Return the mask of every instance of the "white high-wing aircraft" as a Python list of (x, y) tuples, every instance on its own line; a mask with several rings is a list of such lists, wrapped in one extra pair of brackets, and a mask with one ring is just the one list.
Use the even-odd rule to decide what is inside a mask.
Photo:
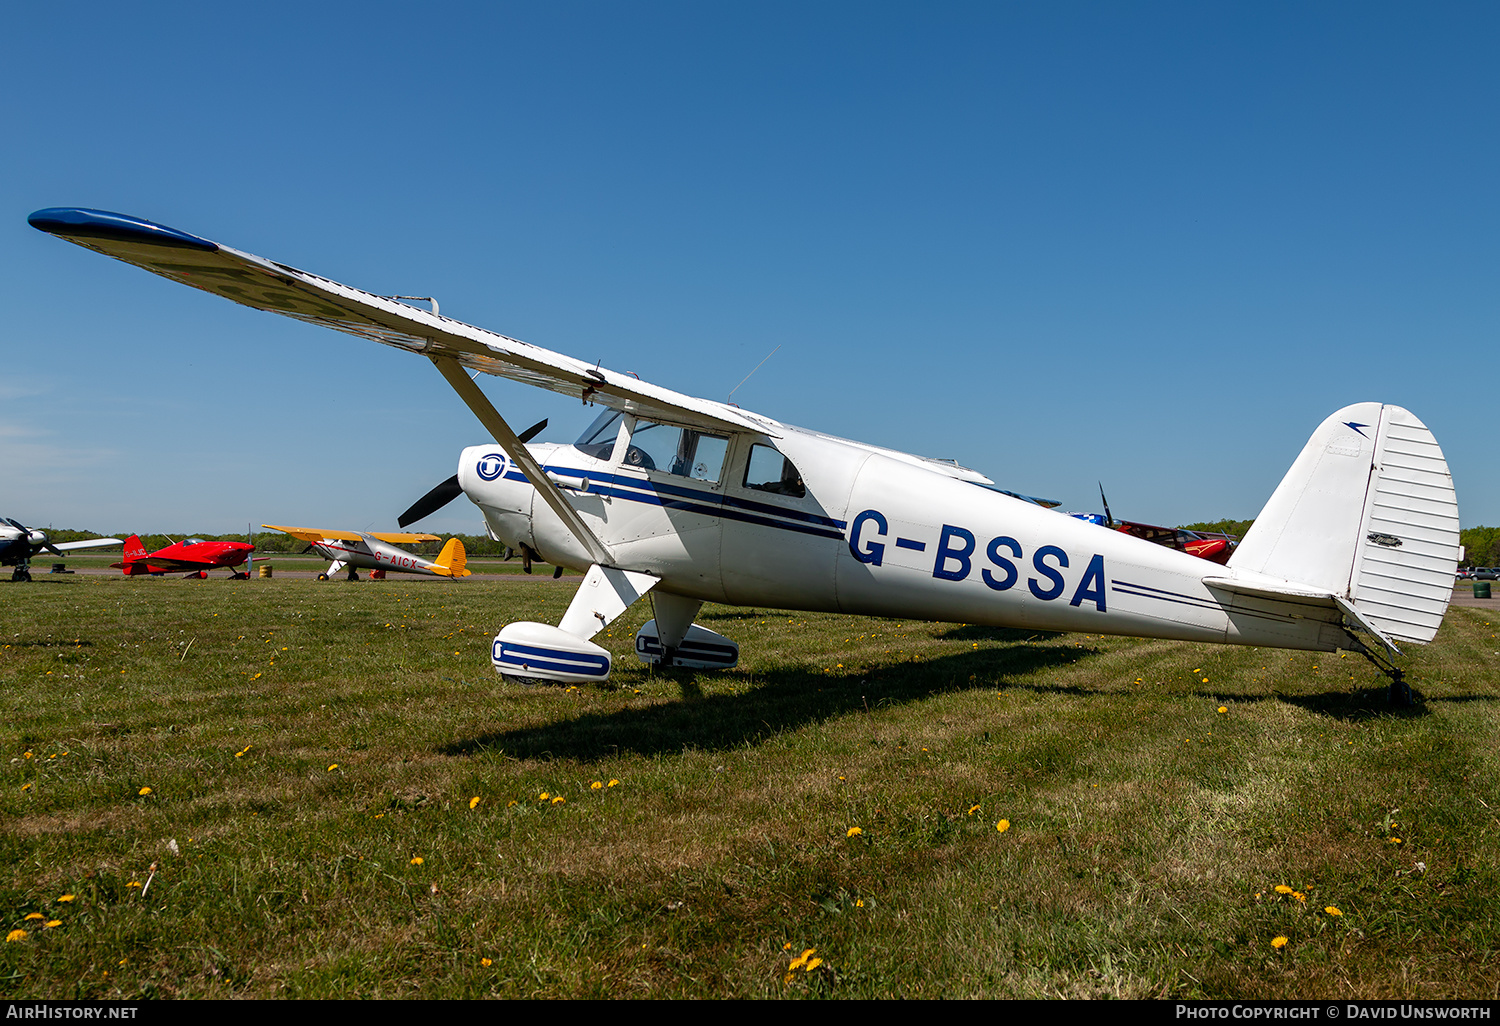
[(357, 568), (379, 571), (390, 571), (457, 578), (471, 575), (466, 568), (466, 554), (460, 539), (450, 538), (435, 560), (428, 560), (402, 549), (396, 545), (439, 540), (438, 536), (424, 533), (330, 531), (264, 524), (264, 528), (280, 531), (308, 542), (311, 548), (332, 561), (330, 567), (317, 579), (327, 580), (347, 568), (347, 580), (358, 580)]
[[(1364, 652), (1392, 677), (1393, 698), (1406, 690), (1389, 659), (1398, 642), (1430, 642), (1447, 610), (1459, 549), (1456, 499), (1448, 466), (1430, 430), (1403, 408), (1366, 401), (1339, 410), (1317, 428), (1226, 567), (1076, 519), (1003, 493), (981, 474), (953, 465), (798, 428), (728, 405), (681, 394), (138, 218), (93, 210), (62, 208), (38, 211), (28, 219), (38, 229), (236, 302), (358, 335), (428, 357), (495, 439), (463, 451), (456, 476), (493, 535), (552, 564), (587, 571), (559, 626), (516, 621), (501, 629), (491, 659), (504, 676), (602, 682), (612, 669), (610, 653), (589, 640), (648, 592), (656, 615), (636, 636), (636, 653), (645, 661), (699, 668), (735, 666), (736, 643), (692, 621), (703, 602), (1325, 651), (1341, 648)], [(500, 375), (557, 391), (606, 408), (575, 445), (525, 445), (474, 383), (465, 369)]]

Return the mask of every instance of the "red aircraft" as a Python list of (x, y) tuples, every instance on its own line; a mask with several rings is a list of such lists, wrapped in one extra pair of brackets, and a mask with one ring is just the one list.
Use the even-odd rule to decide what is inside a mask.
[(1100, 492), (1105, 514), (1089, 513), (1070, 513), (1073, 517), (1115, 530), (1222, 565), (1226, 564), (1238, 540), (1228, 534), (1202, 534), (1180, 528), (1171, 528), (1126, 521), (1114, 521), (1101, 485)]
[[(185, 572), (186, 577), (206, 578), (208, 570), (222, 567), (231, 569), (246, 563), (255, 546), (251, 543), (211, 541), (189, 538), (148, 554), (138, 535), (131, 535), (124, 545), (123, 562), (111, 565), (122, 570), (127, 576), (163, 574)], [(232, 572), (231, 579), (239, 580), (248, 579), (248, 572)]]

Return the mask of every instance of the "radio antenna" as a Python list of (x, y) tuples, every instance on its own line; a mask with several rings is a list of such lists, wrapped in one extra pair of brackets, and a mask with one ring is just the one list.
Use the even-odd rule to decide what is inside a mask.
[(783, 346), (779, 344), (764, 358), (752, 370), (739, 384), (734, 387), (731, 391), (726, 399), (726, 403), (731, 403), (733, 394), (766, 362)]

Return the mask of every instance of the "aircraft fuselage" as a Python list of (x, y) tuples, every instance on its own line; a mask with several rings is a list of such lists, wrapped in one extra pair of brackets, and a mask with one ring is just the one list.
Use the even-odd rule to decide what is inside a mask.
[[(699, 480), (628, 464), (629, 417), (619, 447), (607, 458), (594, 458), (576, 446), (539, 444), (529, 449), (621, 564), (660, 577), (659, 592), (724, 603), (1037, 629), (1151, 636), (1184, 640), (1329, 650), (1349, 642), (1327, 611), (1288, 612), (1285, 604), (1217, 593), (1203, 579), (1224, 573), (1216, 564), (1028, 503), (938, 469), (827, 436), (793, 430), (774, 441), (747, 434), (730, 439), (717, 479)], [(497, 445), (466, 448), (459, 463), (459, 482), (495, 535), (515, 547), (526, 546), (547, 562), (584, 571), (594, 561)], [(802, 496), (769, 493), (744, 484), (753, 446), (774, 447), (801, 471)]]

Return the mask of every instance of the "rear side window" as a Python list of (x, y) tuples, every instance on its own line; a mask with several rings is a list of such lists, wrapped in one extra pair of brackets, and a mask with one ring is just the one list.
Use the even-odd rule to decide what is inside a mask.
[(772, 446), (756, 444), (752, 447), (743, 484), (746, 489), (799, 498), (805, 497), (806, 491), (802, 477), (790, 460)]

